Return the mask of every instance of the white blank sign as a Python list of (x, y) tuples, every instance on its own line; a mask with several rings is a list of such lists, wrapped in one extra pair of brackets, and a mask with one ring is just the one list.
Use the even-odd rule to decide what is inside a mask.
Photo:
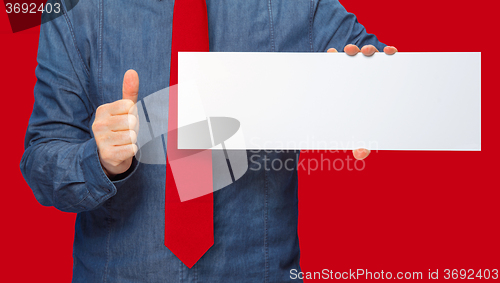
[[(351, 57), (343, 53), (249, 53), (181, 52), (179, 58), (179, 127), (211, 117), (230, 117), (239, 121), (244, 142), (226, 145), (226, 149), (316, 149), (329, 150), (363, 148), (382, 150), (481, 150), (481, 53), (400, 53), (390, 56), (379, 52), (370, 58), (360, 54)], [(198, 149), (195, 143), (185, 142), (179, 136), (179, 149)]]

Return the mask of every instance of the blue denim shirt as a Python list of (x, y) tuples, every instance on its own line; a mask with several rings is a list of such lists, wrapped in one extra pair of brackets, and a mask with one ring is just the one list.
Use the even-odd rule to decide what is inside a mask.
[[(91, 129), (96, 107), (121, 99), (123, 74), (129, 69), (137, 70), (141, 82), (139, 99), (169, 86), (169, 70), (173, 0), (82, 0), (69, 12), (41, 26), (38, 56), (37, 81), (34, 91), (35, 103), (26, 135), (25, 150), (21, 163), (21, 172), (41, 205), (54, 206), (62, 211), (78, 213), (75, 226), (73, 282), (290, 282), (290, 269), (299, 269), (297, 170), (265, 170), (264, 160), (299, 158), (296, 152), (251, 152), (250, 170), (241, 178), (229, 186), (214, 193), (214, 216), (215, 244), (190, 270), (164, 246), (165, 180), (165, 165), (134, 163), (131, 169), (117, 180), (108, 180), (101, 167)], [(340, 51), (348, 44), (364, 45), (373, 43), (380, 51), (384, 47), (374, 35), (367, 34), (363, 26), (335, 0), (207, 0), (211, 51), (288, 52), (323, 52), (332, 47)], [(63, 1), (63, 7), (67, 7), (70, 1)]]

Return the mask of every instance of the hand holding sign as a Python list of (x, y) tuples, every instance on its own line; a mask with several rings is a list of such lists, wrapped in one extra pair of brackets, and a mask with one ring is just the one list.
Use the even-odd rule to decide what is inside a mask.
[[(350, 56), (355, 56), (360, 52), (366, 56), (371, 56), (378, 51), (375, 46), (371, 45), (366, 45), (360, 49), (356, 45), (350, 44), (344, 48), (344, 52)], [(353, 154), (354, 158), (358, 160), (362, 160), (366, 158), (370, 154), (370, 150), (366, 149), (354, 149)], [(384, 52), (388, 55), (394, 55), (397, 51), (396, 47), (389, 46), (384, 47)], [(335, 48), (331, 48), (326, 51), (329, 53), (339, 53)]]

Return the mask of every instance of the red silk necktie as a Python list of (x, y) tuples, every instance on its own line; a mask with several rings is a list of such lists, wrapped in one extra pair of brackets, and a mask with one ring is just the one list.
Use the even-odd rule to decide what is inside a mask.
[[(213, 192), (211, 156), (211, 150), (199, 151), (177, 149), (177, 94), (178, 72), (178, 51), (209, 51), (208, 24), (208, 19), (205, 0), (176, 0), (174, 5), (170, 75), (169, 106), (167, 144), (166, 192), (165, 213), (165, 245), (190, 269), (214, 243), (213, 222)], [(180, 193), (189, 190), (200, 190), (200, 186), (206, 194), (198, 194), (203, 196), (181, 202)], [(194, 162), (184, 156), (195, 156)]]

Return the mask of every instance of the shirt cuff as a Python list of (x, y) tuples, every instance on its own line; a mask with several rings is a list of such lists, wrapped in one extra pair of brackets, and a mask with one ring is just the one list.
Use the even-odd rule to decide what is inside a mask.
[(120, 188), (133, 174), (137, 170), (139, 163), (134, 157), (131, 167), (125, 172), (114, 177), (112, 182), (105, 173), (100, 162), (96, 143), (94, 137), (91, 140), (87, 141), (83, 152), (83, 157), (81, 160), (81, 166), (85, 180), (85, 184), (88, 191), (88, 196), (77, 205), (78, 210), (85, 211), (97, 208), (107, 200), (116, 194), (118, 188)]

